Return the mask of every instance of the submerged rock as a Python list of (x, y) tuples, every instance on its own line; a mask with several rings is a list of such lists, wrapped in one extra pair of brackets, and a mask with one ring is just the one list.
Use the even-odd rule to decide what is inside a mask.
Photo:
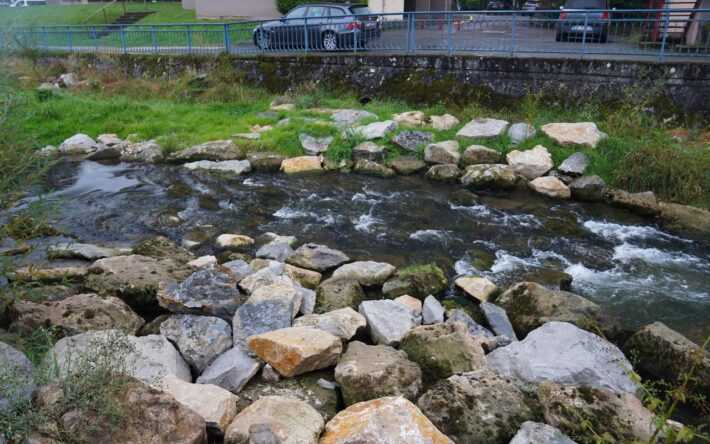
[(596, 148), (599, 142), (608, 135), (599, 130), (594, 122), (580, 122), (578, 123), (549, 123), (541, 127), (542, 132), (561, 146), (576, 146), (590, 148)]
[(488, 188), (510, 189), (515, 187), (518, 182), (518, 178), (510, 165), (496, 164), (487, 164), (485, 165), (472, 165), (467, 167), (461, 181), (463, 186), (471, 189)]
[(228, 323), (222, 319), (215, 317), (182, 314), (172, 316), (160, 324), (160, 332), (177, 347), (183, 357), (196, 374), (200, 374), (220, 355), (232, 347), (232, 332)]
[(454, 444), (451, 440), (438, 430), (416, 406), (403, 397), (384, 397), (351, 405), (339, 413), (327, 423), (324, 434), (319, 444), (372, 443), (391, 444)]
[(487, 118), (476, 118), (467, 124), (457, 132), (457, 136), (472, 139), (486, 139), (495, 138), (503, 135), (509, 126), (509, 122), (502, 120)]
[(376, 301), (365, 301), (360, 304), (359, 313), (364, 316), (367, 322), (367, 327), (372, 341), (377, 344), (394, 345), (398, 344), (404, 334), (421, 323), (421, 318), (408, 306), (400, 302), (389, 300), (378, 300)]
[(195, 381), (199, 384), (212, 384), (234, 393), (239, 393), (242, 389), (257, 373), (261, 367), (259, 363), (248, 354), (243, 345), (238, 345), (217, 356)]
[(244, 154), (243, 149), (230, 140), (218, 140), (203, 143), (171, 154), (168, 159), (172, 161), (188, 162), (203, 161), (203, 160), (216, 162), (238, 160), (244, 159)]
[(508, 443), (519, 426), (526, 421), (535, 418), (533, 403), (522, 391), (507, 379), (485, 368), (449, 377), (438, 382), (419, 398), (418, 407), (440, 430), (460, 443)]
[(323, 272), (339, 266), (344, 263), (350, 261), (349, 257), (340, 251), (332, 249), (326, 246), (313, 243), (307, 243), (295, 250), (294, 254), (289, 257), (287, 261), (289, 264), (308, 269)]
[(611, 389), (618, 393), (635, 393), (639, 386), (631, 379), (632, 366), (617, 347), (596, 335), (580, 329), (572, 324), (564, 322), (549, 322), (529, 333), (525, 339), (495, 350), (487, 355), (488, 364), (491, 369), (516, 381), (522, 385), (529, 384), (536, 385), (545, 380), (569, 386), (585, 386)]
[(418, 365), (408, 359), (406, 353), (385, 345), (370, 346), (357, 341), (349, 344), (347, 350), (341, 357), (335, 369), (335, 379), (340, 385), (345, 403), (349, 405), (385, 396), (403, 396), (411, 400), (416, 399), (422, 386), (422, 380), (421, 371)]
[(430, 383), (446, 378), (454, 374), (466, 372), (487, 366), (483, 350), (477, 341), (469, 335), (465, 326), (459, 323), (441, 323), (437, 324), (417, 327), (410, 330), (401, 338), (400, 349), (406, 352), (409, 358), (420, 366), (424, 381)]

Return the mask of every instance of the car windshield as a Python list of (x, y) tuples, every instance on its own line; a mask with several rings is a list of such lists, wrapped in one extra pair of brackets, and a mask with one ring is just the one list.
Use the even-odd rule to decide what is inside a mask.
[(373, 12), (366, 6), (354, 6), (350, 8), (350, 11), (354, 14), (359, 15), (363, 15), (372, 14)]
[(606, 0), (568, 0), (565, 4), (565, 9), (607, 9)]

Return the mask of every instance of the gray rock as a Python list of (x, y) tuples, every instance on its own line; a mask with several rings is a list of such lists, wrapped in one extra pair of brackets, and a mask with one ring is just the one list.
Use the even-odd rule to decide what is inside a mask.
[(402, 131), (391, 139), (392, 143), (401, 148), (412, 153), (416, 152), (419, 146), (432, 143), (434, 139), (434, 134), (426, 131)]
[(460, 322), (464, 324), (471, 336), (478, 339), (493, 338), (494, 334), (484, 327), (477, 323), (462, 309), (456, 309), (451, 312), (448, 317), (446, 323), (456, 322)]
[(608, 194), (612, 205), (620, 207), (642, 216), (652, 217), (660, 215), (661, 211), (658, 202), (654, 193), (650, 191), (635, 193), (630, 193), (623, 190), (611, 190)]
[(297, 287), (297, 289), (301, 295), (301, 301), (300, 310), (299, 310), (302, 315), (310, 315), (314, 312), (317, 298), (316, 292), (310, 289), (302, 287)]
[(292, 265), (316, 271), (323, 272), (336, 267), (350, 260), (349, 257), (340, 251), (332, 249), (326, 246), (312, 243), (308, 243), (301, 246), (288, 258), (287, 262)]
[(424, 414), (444, 433), (459, 443), (507, 443), (511, 438), (520, 424), (535, 417), (533, 403), (518, 387), (507, 379), (486, 369), (477, 369), (439, 381), (420, 397), (418, 405)]
[(368, 331), (373, 342), (377, 344), (394, 345), (398, 344), (404, 334), (413, 328), (420, 324), (421, 318), (417, 317), (414, 311), (404, 304), (391, 300), (376, 300), (374, 301), (365, 301), (360, 304), (359, 313), (364, 316), (367, 322)]
[(458, 142), (454, 140), (428, 144), (424, 151), (424, 160), (429, 163), (442, 164), (458, 164), (461, 156)]
[(70, 88), (76, 85), (79, 80), (77, 75), (73, 73), (63, 73), (65, 74), (61, 74), (58, 80), (59, 85), (63, 87)]
[(341, 266), (333, 272), (332, 278), (342, 278), (353, 279), (363, 286), (381, 285), (393, 275), (396, 269), (393, 265), (384, 262), (364, 261), (359, 261), (347, 264)]
[(183, 162), (192, 162), (204, 160), (213, 161), (227, 161), (244, 159), (244, 153), (242, 148), (238, 146), (231, 140), (219, 140), (208, 142), (198, 145), (170, 154), (169, 160)]
[(283, 242), (281, 243), (277, 243), (264, 245), (258, 249), (256, 253), (256, 257), (260, 258), (269, 259), (275, 260), (281, 262), (285, 261), (288, 257), (292, 255), (294, 251), (288, 243)]
[(397, 174), (395, 171), (376, 162), (370, 160), (360, 159), (355, 163), (353, 170), (355, 173), (368, 175), (380, 177), (391, 177)]
[[(236, 310), (232, 321), (233, 331), (233, 337), (235, 345), (244, 341), (250, 336), (290, 327), (295, 313), (300, 307), (300, 301), (292, 283), (289, 291), (288, 283), (283, 280), (279, 280), (267, 286), (255, 289), (250, 298)], [(283, 288), (287, 291), (283, 292), (275, 290)], [(282, 277), (289, 282), (288, 278)]]
[(287, 243), (289, 246), (294, 247), (298, 241), (295, 236), (285, 236), (270, 232), (265, 232), (261, 238), (264, 239), (266, 244), (270, 244)]
[(237, 278), (230, 268), (223, 266), (215, 266), (196, 271), (180, 284), (161, 284), (157, 294), (158, 301), (161, 306), (176, 313), (208, 315), (228, 319), (232, 316), (241, 302), (241, 296), (237, 287)]
[(444, 308), (438, 300), (434, 296), (430, 295), (424, 300), (422, 313), (423, 317), (423, 324), (427, 325), (444, 322)]
[(163, 154), (162, 149), (154, 140), (144, 142), (140, 142), (127, 145), (123, 150), (120, 159), (125, 162), (155, 163), (163, 160)]
[(577, 444), (565, 435), (558, 429), (547, 424), (530, 421), (525, 421), (522, 425), (509, 444)]
[(131, 248), (113, 248), (97, 246), (97, 245), (77, 243), (61, 243), (47, 248), (47, 252), (50, 257), (54, 259), (82, 259), (94, 261), (98, 259), (116, 256), (126, 255), (131, 253)]
[(252, 152), (247, 154), (246, 158), (249, 162), (253, 170), (258, 171), (264, 171), (275, 172), (279, 170), (283, 161), (286, 157), (280, 154), (272, 152)]
[(314, 156), (319, 155), (324, 152), (328, 149), (333, 140), (333, 137), (325, 137), (317, 138), (305, 133), (299, 134), (299, 139), (306, 155)]
[(589, 164), (589, 157), (585, 154), (580, 152), (576, 152), (567, 158), (559, 165), (558, 169), (561, 173), (572, 176), (579, 176), (583, 175), (585, 171)]
[(408, 359), (406, 353), (385, 345), (370, 346), (356, 341), (349, 344), (347, 350), (341, 357), (335, 369), (335, 378), (341, 388), (345, 404), (349, 405), (386, 396), (402, 396), (414, 401), (422, 387), (422, 374), (418, 365)]
[(461, 164), (464, 166), (486, 164), (496, 164), (500, 161), (501, 155), (500, 151), (479, 145), (471, 145), (465, 149), (462, 155)]
[(96, 161), (109, 160), (115, 160), (120, 159), (122, 151), (126, 144), (127, 143), (119, 143), (121, 144), (113, 145), (109, 146), (101, 144), (98, 145), (98, 149), (93, 152), (87, 156), (88, 160)]
[(374, 161), (380, 161), (385, 153), (386, 153), (387, 147), (380, 145), (378, 145), (372, 142), (366, 141), (355, 146), (352, 151), (353, 159), (356, 160), (361, 160), (359, 159)]
[(280, 440), (278, 438), (271, 430), (268, 425), (264, 424), (253, 424), (249, 426), (249, 435), (248, 440), (249, 444), (280, 444)]
[(228, 268), (234, 275), (236, 280), (240, 281), (249, 276), (255, 273), (254, 272), (248, 263), (242, 260), (234, 260), (223, 263), (222, 266)]
[(314, 314), (306, 315), (296, 319), (293, 324), (294, 327), (310, 327), (320, 329), (328, 332), (344, 341), (352, 339), (360, 330), (365, 328), (367, 323), (364, 317), (350, 307), (347, 307), (320, 314)]
[(512, 325), (504, 309), (490, 302), (481, 302), (480, 307), (490, 327), (496, 335), (501, 335), (506, 336), (514, 340), (518, 340)]
[(598, 176), (583, 176), (572, 181), (569, 185), (572, 198), (581, 201), (604, 201), (607, 188), (605, 182)]
[(297, 315), (301, 307), (302, 297), (304, 290), (300, 285), (296, 284), (287, 276), (283, 276), (282, 278), (268, 285), (262, 286), (253, 291), (249, 299), (253, 301), (260, 300), (269, 300), (278, 299), (282, 300), (291, 307), (291, 314), (293, 319)]
[(259, 119), (275, 119), (279, 116), (278, 115), (275, 111), (261, 111), (256, 114), (255, 117)]
[(202, 384), (213, 384), (234, 393), (239, 393), (248, 382), (252, 378), (258, 373), (260, 366), (259, 362), (251, 357), (249, 355), (243, 346), (237, 345), (216, 357), (197, 379), (196, 382)]
[(529, 333), (525, 339), (495, 350), (487, 355), (488, 364), (491, 369), (520, 383), (537, 385), (544, 379), (567, 386), (584, 386), (600, 388), (608, 388), (618, 393), (635, 393), (639, 386), (631, 380), (632, 366), (617, 347), (598, 336), (565, 322), (550, 322)]
[(445, 182), (449, 182), (453, 183), (457, 182), (462, 174), (462, 172), (456, 164), (441, 164), (437, 165), (434, 165), (429, 169), (425, 175), (427, 179)]
[(531, 149), (524, 151), (513, 150), (506, 155), (506, 159), (509, 165), (511, 165), (515, 173), (531, 180), (535, 179), (543, 175), (553, 168), (552, 156), (543, 145), (538, 145)]
[(474, 189), (485, 188), (512, 189), (517, 185), (518, 179), (512, 167), (508, 165), (498, 164), (491, 164), (487, 165), (472, 165), (467, 167), (463, 176), (460, 181), (465, 187)]
[(75, 370), (72, 365), (80, 361), (93, 359), (94, 355), (102, 350), (113, 350), (116, 354), (115, 358), (124, 363), (132, 376), (147, 383), (151, 383), (156, 381), (166, 374), (171, 374), (187, 382), (192, 382), (190, 368), (172, 344), (163, 335), (152, 335), (137, 337), (124, 334), (115, 330), (98, 330), (60, 339), (48, 353), (46, 363), (57, 369), (63, 375), (69, 374)]
[(511, 125), (508, 131), (508, 135), (510, 139), (512, 145), (516, 145), (526, 140), (535, 136), (536, 132), (535, 128), (531, 125), (527, 123), (516, 123)]
[(232, 347), (232, 333), (229, 324), (222, 319), (215, 317), (182, 314), (172, 316), (159, 325), (161, 333), (176, 346), (185, 360), (196, 374), (200, 373), (211, 364), (214, 359)]
[(207, 171), (215, 173), (228, 173), (236, 175), (240, 175), (251, 171), (251, 164), (246, 160), (211, 161), (209, 160), (202, 160), (183, 164), (182, 167), (189, 170), (196, 171)]
[(391, 120), (387, 120), (385, 121), (372, 123), (368, 125), (362, 126), (355, 128), (354, 132), (362, 137), (366, 140), (371, 140), (375, 139), (384, 138), (386, 134), (397, 129), (398, 127), (397, 123)]
[[(239, 282), (239, 287), (248, 294), (253, 293), (258, 287), (266, 286), (278, 281), (284, 281), (288, 279), (287, 277), (283, 276), (284, 270), (283, 264), (277, 263), (273, 264), (273, 266), (268, 266), (250, 274)], [(253, 269), (250, 264), (250, 268)]]
[(411, 175), (419, 173), (426, 169), (426, 164), (422, 161), (414, 157), (408, 156), (398, 156), (390, 161), (390, 167), (395, 170), (398, 174), (403, 175)]
[(344, 109), (336, 112), (331, 115), (332, 120), (336, 123), (337, 126), (344, 127), (350, 127), (356, 124), (360, 121), (364, 119), (374, 119), (378, 117), (377, 115), (367, 111), (362, 110), (348, 109)]
[(59, 145), (59, 152), (64, 155), (73, 156), (90, 154), (99, 148), (99, 144), (86, 134), (77, 134), (67, 139)]
[(476, 118), (470, 122), (458, 131), (457, 136), (472, 139), (487, 139), (499, 137), (504, 134), (509, 125), (509, 122), (502, 120), (487, 118)]
[(345, 278), (330, 278), (321, 282), (317, 289), (317, 311), (324, 312), (349, 307), (354, 309), (358, 308), (360, 304), (365, 298), (365, 294), (361, 286), (356, 280)]
[(0, 384), (0, 412), (6, 410), (22, 400), (29, 401), (37, 387), (34, 381), (35, 372), (35, 368), (26, 356), (22, 353), (4, 342), (0, 341)]

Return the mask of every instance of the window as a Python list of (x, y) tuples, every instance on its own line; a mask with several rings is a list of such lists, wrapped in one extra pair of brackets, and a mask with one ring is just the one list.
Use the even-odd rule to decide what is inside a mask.
[(345, 12), (342, 9), (338, 8), (329, 8), (329, 10), (328, 15), (331, 16), (336, 17), (340, 17), (345, 16)]
[(306, 7), (302, 7), (293, 10), (285, 16), (287, 17), (285, 18), (294, 19), (302, 18), (304, 17), (307, 10), (307, 8)]
[(373, 13), (368, 7), (364, 6), (354, 6), (350, 8), (350, 9), (352, 13), (358, 15), (362, 15), (373, 14)]
[(320, 7), (310, 7), (308, 11), (308, 15), (306, 15), (310, 18), (317, 18), (324, 17), (326, 14), (327, 7), (322, 7), (318, 6)]

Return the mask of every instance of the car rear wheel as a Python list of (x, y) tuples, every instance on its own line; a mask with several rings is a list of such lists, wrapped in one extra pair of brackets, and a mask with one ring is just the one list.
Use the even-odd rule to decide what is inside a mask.
[(263, 50), (270, 49), (272, 44), (271, 40), (271, 36), (267, 32), (261, 31), (257, 31), (254, 37), (254, 42), (256, 46)]
[(322, 38), (323, 48), (328, 51), (335, 51), (338, 47), (338, 41), (337, 36), (333, 31), (328, 31), (323, 34)]

